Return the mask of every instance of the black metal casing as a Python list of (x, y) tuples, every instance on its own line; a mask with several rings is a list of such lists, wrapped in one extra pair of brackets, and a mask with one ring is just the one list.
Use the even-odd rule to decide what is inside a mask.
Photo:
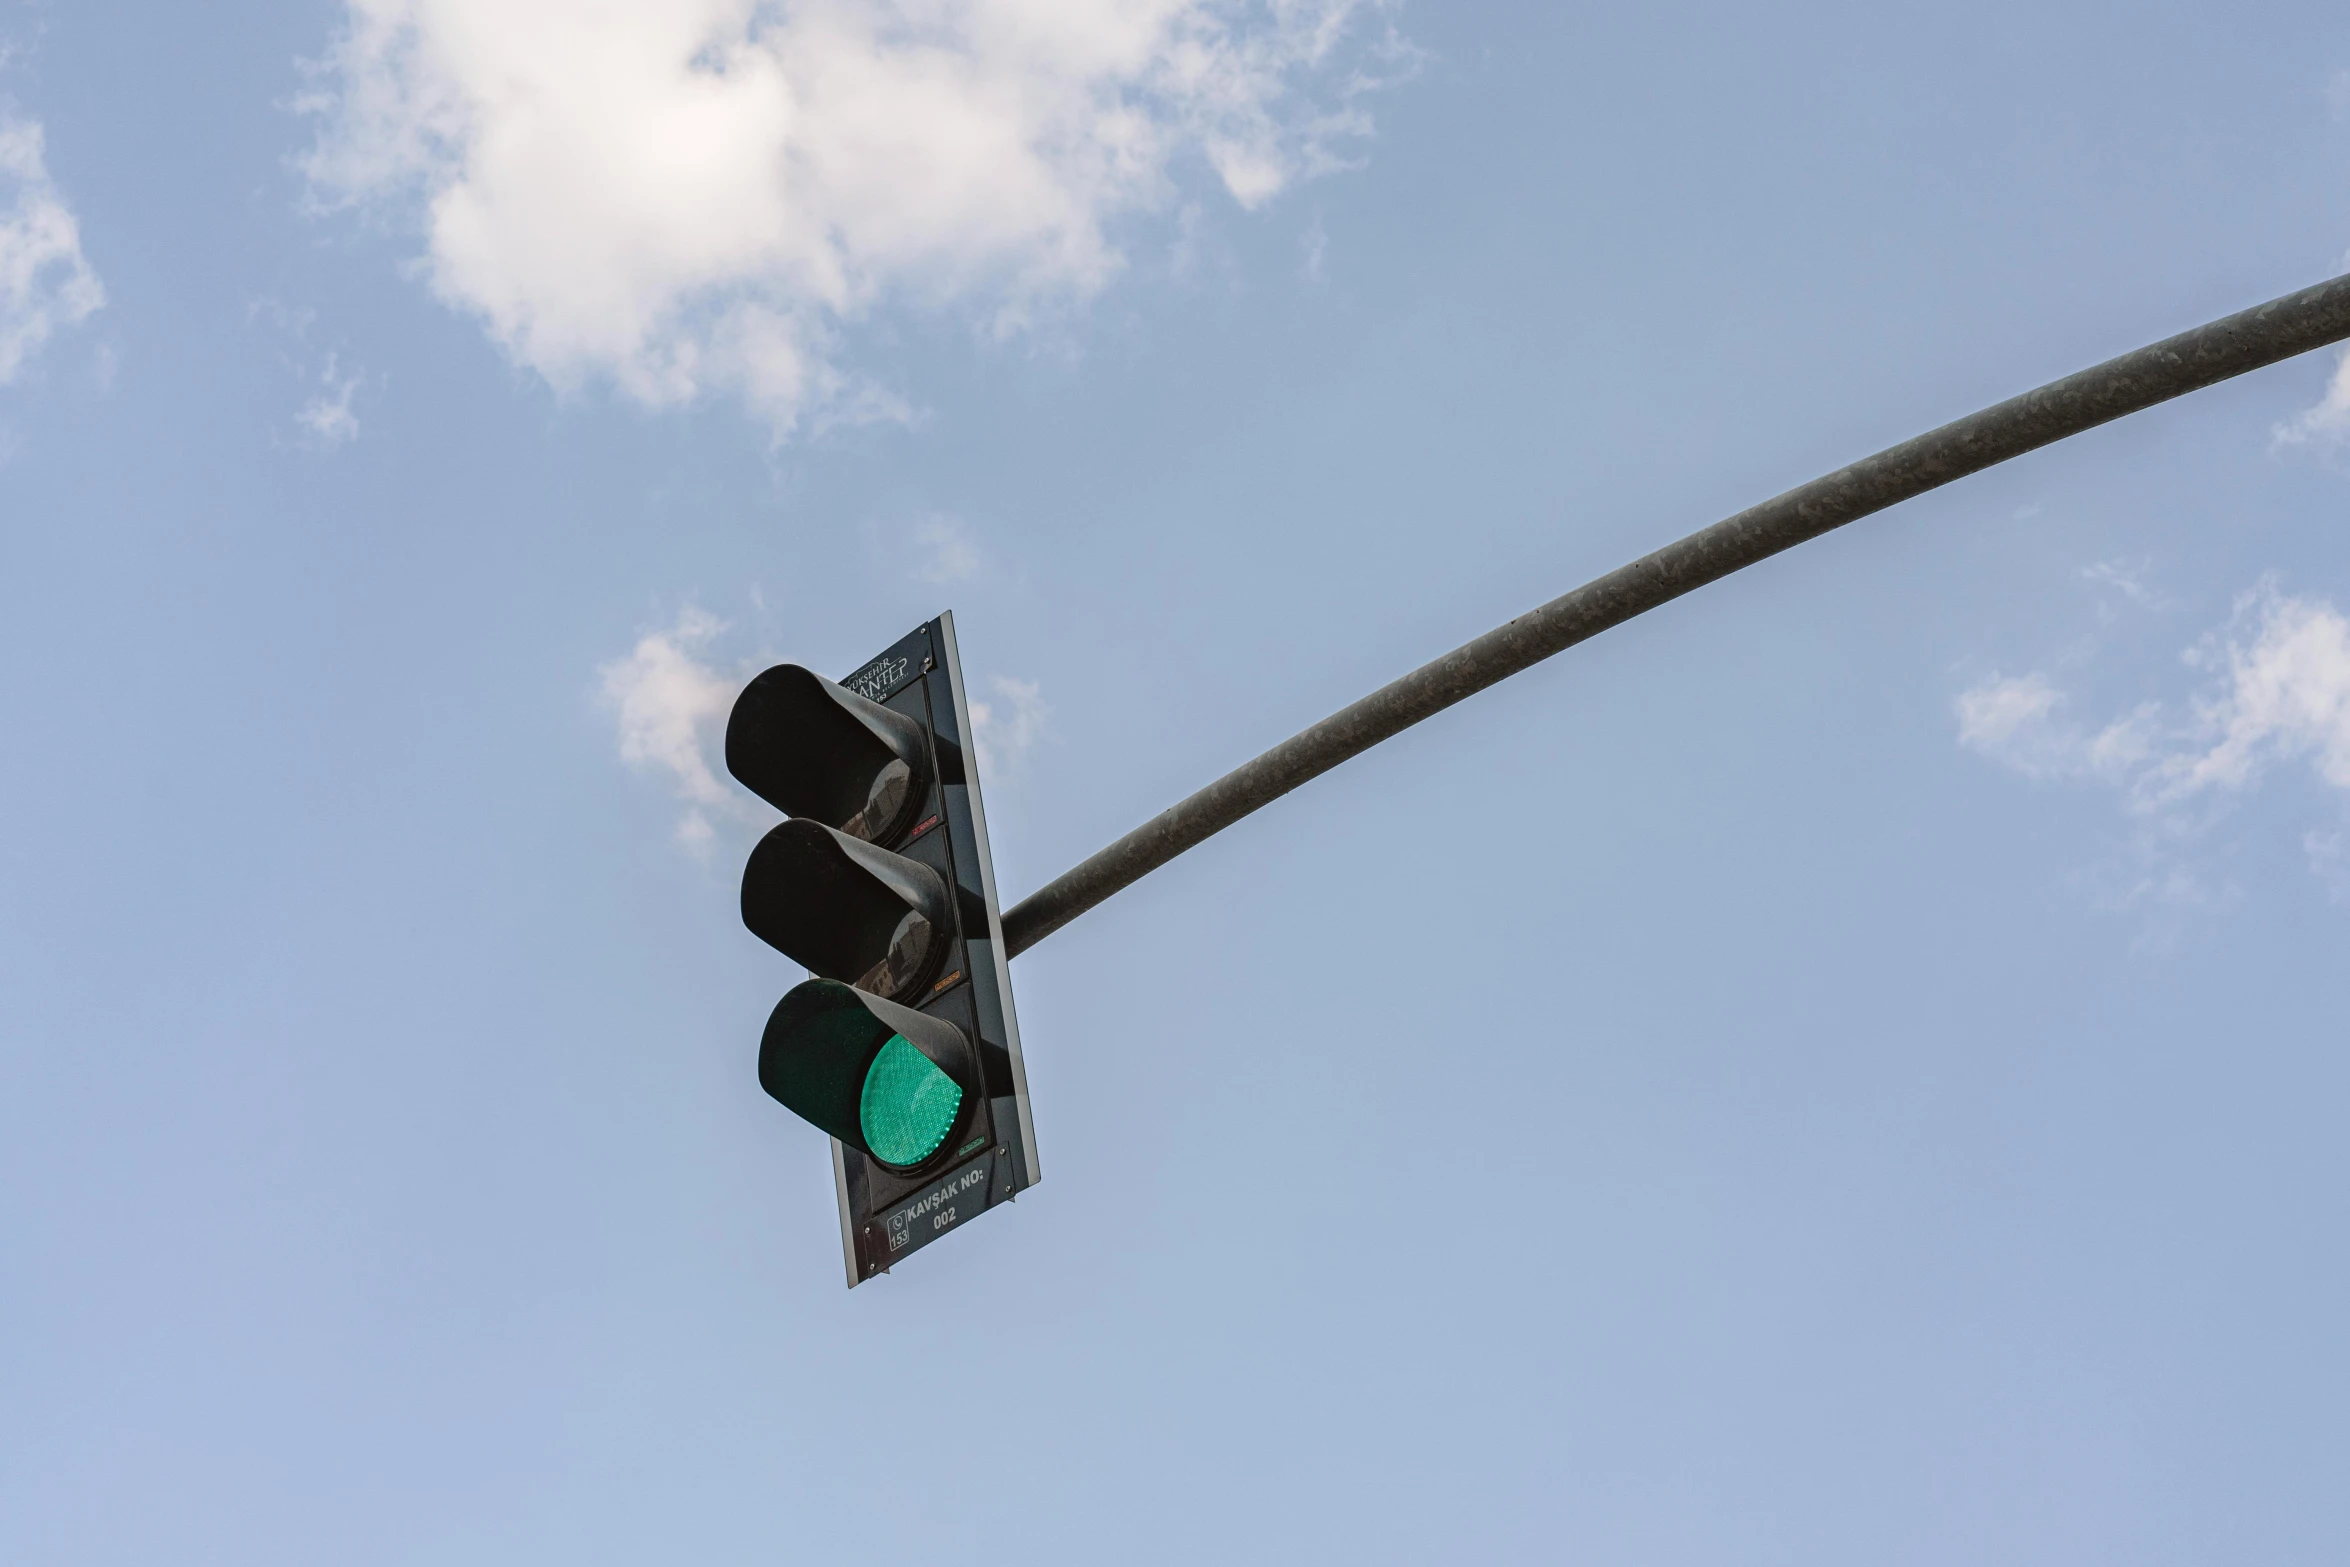
[[(848, 1284), (853, 1287), (1041, 1179), (971, 736), (973, 729), (950, 613), (917, 628), (838, 685), (918, 727), (926, 756), (912, 758), (921, 800), (905, 812), (905, 826), (871, 848), (795, 818), (755, 852), (744, 883), (745, 924), (773, 945), (815, 950), (802, 964), (823, 963), (827, 919), (853, 917), (826, 889), (826, 875), (803, 870), (790, 875), (791, 897), (779, 895), (780, 875), (763, 874), (764, 865), (838, 863), (845, 878), (861, 860), (888, 874), (879, 862), (895, 855), (935, 873), (947, 892), (944, 909), (923, 897), (925, 911), (945, 915), (945, 948), (919, 992), (898, 999), (927, 1017), (951, 1024), (970, 1042), (981, 1083), (956, 1131), (937, 1156), (911, 1172), (900, 1171), (833, 1137), (833, 1161)], [(798, 688), (760, 706), (765, 689), (808, 685), (807, 675), (785, 665), (746, 691), (747, 718), (767, 724), (784, 712), (817, 714), (814, 724), (789, 723), (794, 738), (821, 744), (819, 729), (864, 741)], [(746, 743), (740, 767), (730, 725), (729, 768), (781, 808), (800, 801), (759, 773), (755, 746)], [(902, 756), (908, 730), (891, 723), (890, 746)], [(928, 881), (917, 871), (900, 883)]]

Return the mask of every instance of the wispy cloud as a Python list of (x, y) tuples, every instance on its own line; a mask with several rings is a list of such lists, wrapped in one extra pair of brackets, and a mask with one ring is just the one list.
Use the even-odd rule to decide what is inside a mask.
[(2208, 638), (2186, 656), (2190, 665), (2216, 676), (2215, 688), (2194, 698), (2185, 746), (2160, 759), (2141, 779), (2139, 793), (2152, 804), (2169, 804), (2213, 789), (2238, 791), (2248, 788), (2275, 765), (2307, 759), (2327, 786), (2350, 791), (2350, 622), (2328, 602), (2284, 596), (2272, 581), (2240, 599), (2231, 629)]
[(310, 307), (294, 305), (273, 296), (258, 296), (247, 302), (247, 325), (269, 328), (279, 339), (278, 358), (302, 389), (303, 401), (293, 417), (306, 443), (331, 449), (356, 440), (362, 431), (354, 402), (366, 379), (359, 371), (348, 368), (345, 352), (334, 346), (321, 347), (318, 314)]
[(936, 513), (917, 522), (912, 531), (914, 550), (914, 574), (918, 580), (933, 586), (946, 586), (968, 581), (980, 573), (983, 558), (970, 528), (961, 518)]
[(2048, 674), (2036, 670), (2016, 677), (1994, 675), (1958, 696), (1954, 703), (1961, 744), (2032, 778), (2124, 782), (2153, 752), (2157, 709), (2150, 705), (2092, 731), (2070, 720), (2065, 711), (2069, 700)]
[(44, 130), (38, 123), (0, 116), (0, 386), (14, 381), (27, 363), (56, 332), (84, 320), (104, 305), (104, 289), (82, 252), (78, 222), (52, 182), (46, 167)]
[(723, 674), (701, 656), (709, 643), (726, 628), (722, 621), (688, 606), (670, 627), (643, 635), (629, 654), (599, 669), (601, 695), (616, 717), (620, 759), (663, 777), (684, 806), (676, 826), (678, 842), (697, 852), (706, 852), (716, 835), (712, 818), (742, 815), (751, 797), (721, 781), (711, 763), (728, 714), (743, 682)]
[[(681, 807), (673, 830), (678, 843), (696, 856), (709, 854), (727, 823), (760, 830), (777, 819), (774, 810), (723, 774), (723, 734), (732, 706), (755, 666), (728, 667), (713, 654), (729, 625), (690, 605), (667, 626), (644, 633), (627, 654), (601, 665), (597, 672), (600, 698), (615, 719), (618, 754), (623, 763), (661, 779)], [(970, 701), (978, 764), (989, 785), (1017, 782), (1031, 749), (1051, 733), (1051, 711), (1037, 683), (996, 676), (987, 681), (988, 699)]]
[(1329, 244), (1329, 235), (1323, 215), (1317, 211), (1300, 240), (1300, 272), (1307, 282), (1318, 284), (1324, 281)]
[(982, 779), (990, 786), (1015, 780), (1023, 773), (1031, 749), (1051, 732), (1052, 709), (1043, 699), (1039, 683), (997, 675), (990, 678), (988, 700), (969, 700)]
[(885, 299), (963, 308), (1000, 334), (1097, 294), (1124, 264), (1115, 224), (1171, 205), (1185, 159), (1200, 158), (1239, 207), (1257, 208), (1297, 181), (1343, 167), (1371, 130), (1364, 95), (1409, 57), (1383, 16), (1393, 0), (805, 0), (789, 7), (716, 0), (347, 0), (347, 26), (303, 101), (322, 126), (306, 167), (320, 201), (388, 204), (424, 229), (426, 275), (443, 301), (476, 315), (511, 356), (562, 388), (605, 377), (647, 405), (677, 404), (715, 390), (737, 393), (785, 434), (807, 415), (886, 416), (896, 407), (843, 366), (841, 332)]
[(2350, 840), (2350, 833), (2337, 829), (2332, 831), (2312, 830), (2304, 836), (2303, 847), (2313, 872), (2325, 883), (2334, 902), (2350, 902)]
[[(2350, 621), (2328, 601), (2287, 595), (2271, 580), (2240, 597), (2229, 625), (2188, 648), (2183, 662), (2203, 678), (2202, 688), (2174, 701), (2152, 700), (2100, 725), (2073, 719), (2068, 696), (2048, 673), (1994, 674), (1955, 697), (1959, 743), (2029, 777), (2106, 785), (2117, 790), (2128, 811), (2174, 843), (2192, 837), (2197, 825), (2189, 809), (2244, 795), (2277, 768), (2307, 761), (2321, 785), (2350, 794)], [(2341, 835), (2313, 831), (2303, 842), (2318, 870), (2341, 859)]]
[(359, 375), (342, 373), (338, 356), (329, 354), (320, 376), (321, 388), (297, 414), (297, 422), (314, 437), (327, 446), (341, 445), (357, 438), (361, 428), (351, 406), (360, 382)]
[(2319, 402), (2292, 419), (2275, 425), (2272, 432), (2272, 447), (2314, 446), (2326, 449), (2338, 448), (2350, 434), (2350, 348), (2346, 348), (2338, 358), (2335, 369)]
[(2115, 592), (2135, 607), (2143, 610), (2156, 611), (2170, 607), (2169, 600), (2152, 586), (2152, 566), (2150, 561), (2109, 560), (2084, 567), (2080, 574), (2083, 580)]

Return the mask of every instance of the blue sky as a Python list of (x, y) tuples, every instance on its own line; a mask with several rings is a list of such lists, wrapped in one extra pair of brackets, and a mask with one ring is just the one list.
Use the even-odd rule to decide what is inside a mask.
[(0, 1558), (36, 1563), (709, 1564), (960, 1553), (1053, 1562), (2339, 1562), (2347, 1551), (2350, 1009), (2350, 385), (2331, 352), (2272, 369), (2021, 460), (1782, 557), (1564, 655), (1322, 778), (1055, 935), (1014, 965), (1045, 1182), (872, 1287), (843, 1291), (824, 1142), (756, 1089), (757, 1029), (797, 972), (739, 927), (734, 879), (765, 818), (716, 768), (714, 739), (738, 682), (780, 658), (839, 673), (950, 606), (978, 698), (998, 877), (1014, 899), (1214, 776), (1415, 664), (1645, 550), (1950, 416), (2337, 271), (2350, 249), (2350, 18), (2317, 5), (1559, 6), (1236, 0), (307, 0), (234, 8), (9, 0), (0, 28)]

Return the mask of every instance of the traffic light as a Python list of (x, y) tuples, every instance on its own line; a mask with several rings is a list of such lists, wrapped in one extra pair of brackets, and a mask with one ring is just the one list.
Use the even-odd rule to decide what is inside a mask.
[(726, 731), (726, 766), (736, 779), (789, 816), (752, 850), (740, 897), (745, 926), (812, 974), (773, 1009), (760, 1045), (758, 1080), (769, 1095), (830, 1136), (850, 1287), (1040, 1179), (978, 779), (969, 744), (973, 732), (950, 613), (922, 626), (840, 683), (787, 663), (764, 671), (737, 698)]

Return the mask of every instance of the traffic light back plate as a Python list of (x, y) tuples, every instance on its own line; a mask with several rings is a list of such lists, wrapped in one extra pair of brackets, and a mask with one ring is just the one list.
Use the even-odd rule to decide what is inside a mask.
[(951, 616), (941, 614), (835, 685), (790, 665), (767, 671), (747, 687), (728, 725), (728, 769), (755, 792), (794, 815), (754, 850), (744, 881), (743, 916), (750, 929), (818, 975), (779, 1003), (761, 1045), (760, 1082), (782, 1104), (831, 1134), (846, 1270), (852, 1287), (1041, 1179), (972, 737), (974, 732)]

